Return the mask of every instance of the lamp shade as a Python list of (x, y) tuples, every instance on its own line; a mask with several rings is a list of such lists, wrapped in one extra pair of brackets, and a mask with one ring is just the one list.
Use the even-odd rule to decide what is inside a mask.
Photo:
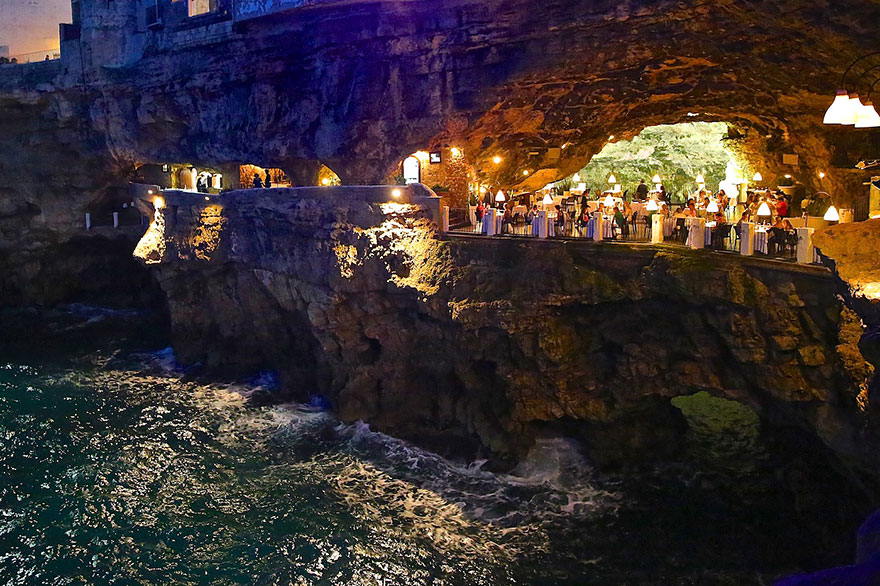
[(835, 206), (831, 205), (823, 217), (824, 220), (830, 222), (839, 222), (840, 218), (839, 213)]
[(614, 206), (615, 205), (615, 201), (613, 197), (609, 195), (605, 198), (604, 202), (603, 202), (606, 208), (609, 208)]
[(608, 182), (609, 184), (613, 184), (617, 183), (617, 180), (613, 173), (608, 177)]
[(759, 182), (763, 181), (763, 179), (762, 175), (758, 172), (756, 172), (753, 177), (753, 181), (755, 182)]
[(656, 200), (652, 199), (647, 202), (646, 209), (649, 211), (657, 211), (659, 210), (659, 206)]
[(499, 190), (496, 195), (495, 197), (495, 201), (498, 202), (502, 202), (506, 201), (505, 193), (501, 190)]
[(767, 202), (762, 202), (758, 209), (756, 214), (757, 216), (768, 217), (772, 215), (772, 212)]
[(706, 183), (704, 176), (702, 173), (701, 173), (696, 176), (696, 183), (701, 185)]
[(706, 209), (707, 213), (716, 213), (719, 211), (719, 207), (716, 201), (712, 200), (708, 205)]
[(869, 101), (863, 105), (857, 115), (857, 119), (855, 125), (856, 128), (875, 128), (880, 127), (880, 115), (876, 110), (872, 102)]
[(843, 114), (842, 120), (839, 124), (848, 125), (854, 125), (856, 122), (858, 113), (862, 110), (863, 105), (857, 93), (849, 97), (847, 110)]
[(544, 196), (544, 197), (542, 201), (543, 205), (548, 206), (546, 205), (551, 205), (555, 202), (549, 193)]
[(827, 110), (823, 120), (824, 124), (832, 125), (833, 124), (843, 124), (849, 109), (849, 97), (847, 92), (841, 89), (837, 91), (837, 94), (834, 100)]
[(572, 177), (572, 181), (575, 183), (580, 183), (581, 181), (581, 176), (578, 174), (580, 173), (575, 173)]

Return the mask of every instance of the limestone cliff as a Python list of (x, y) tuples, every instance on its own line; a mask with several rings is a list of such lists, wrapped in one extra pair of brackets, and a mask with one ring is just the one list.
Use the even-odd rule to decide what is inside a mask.
[(564, 433), (581, 438), (597, 461), (609, 464), (674, 448), (682, 420), (669, 399), (701, 390), (741, 401), (753, 407), (768, 424), (806, 428), (839, 453), (863, 462), (873, 459), (864, 430), (864, 389), (872, 370), (857, 351), (861, 323), (837, 298), (835, 280), (826, 272), (703, 252), (641, 246), (482, 239), (439, 239), (420, 206), (382, 203), (358, 196), (356, 187), (324, 190), (281, 190), (269, 196), (255, 191), (235, 192), (215, 198), (174, 197), (160, 213), (139, 253), (151, 263), (169, 300), (176, 349), (181, 360), (228, 374), (246, 374), (267, 368), (281, 371), (285, 389), (299, 399), (322, 394), (345, 421), (363, 419), (378, 429), (444, 450), (471, 453), (481, 445), (500, 458), (516, 458), (541, 433)]

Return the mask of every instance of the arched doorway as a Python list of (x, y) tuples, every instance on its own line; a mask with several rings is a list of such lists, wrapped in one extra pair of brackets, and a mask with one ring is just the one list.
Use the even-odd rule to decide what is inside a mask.
[(407, 185), (415, 183), (421, 183), (421, 162), (416, 156), (411, 156), (403, 161), (403, 174), (405, 182)]

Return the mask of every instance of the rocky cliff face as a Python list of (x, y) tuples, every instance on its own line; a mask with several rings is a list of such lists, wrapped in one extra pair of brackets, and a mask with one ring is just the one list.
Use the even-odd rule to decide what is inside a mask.
[(674, 449), (683, 421), (669, 399), (703, 390), (750, 404), (767, 423), (805, 428), (837, 451), (865, 463), (873, 457), (863, 432), (865, 384), (873, 371), (858, 352), (859, 319), (837, 299), (835, 280), (821, 270), (775, 265), (715, 254), (621, 245), (474, 239), (439, 240), (419, 206), (370, 202), (339, 189), (273, 192), (273, 197), (238, 191), (209, 201), (171, 201), (138, 252), (151, 263), (169, 300), (176, 350), (183, 361), (225, 373), (246, 374), (269, 368), (281, 371), (285, 389), (300, 400), (321, 394), (345, 420), (363, 419), (380, 430), (446, 451), (470, 454), (483, 447), (503, 461), (517, 458), (542, 433), (564, 433), (583, 440), (596, 461), (607, 464)]
[(283, 168), (300, 183), (308, 183), (324, 162), (350, 184), (381, 182), (403, 158), (418, 149), (457, 145), (487, 185), (535, 187), (579, 169), (610, 137), (629, 138), (648, 125), (700, 120), (721, 120), (734, 124), (733, 141), (768, 179), (781, 172), (781, 153), (799, 153), (802, 166), (793, 173), (807, 184), (831, 192), (839, 206), (861, 193), (860, 177), (834, 167), (831, 156), (850, 142), (869, 143), (863, 136), (821, 126), (821, 117), (846, 63), (872, 46), (878, 7), (872, 0), (812, 3), (808, 9), (799, 0), (785, 0), (766, 7), (726, 0), (670, 2), (553, 0), (536, 9), (529, 0), (367, 3), (323, 1), (308, 9), (283, 12), (231, 26), (229, 22), (182, 31), (137, 31), (136, 5), (83, 1), (84, 28), (81, 41), (66, 42), (61, 63), (0, 67), (0, 147), (0, 255), (6, 256), (2, 272), (24, 274), (13, 263), (26, 251), (37, 253), (68, 241), (87, 207), (123, 188), (138, 163), (188, 163), (221, 167), (250, 163)]

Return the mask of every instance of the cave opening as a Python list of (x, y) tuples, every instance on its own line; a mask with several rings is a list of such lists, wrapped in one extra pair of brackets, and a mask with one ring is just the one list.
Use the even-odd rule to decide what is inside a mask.
[(577, 190), (579, 186), (588, 188), (594, 193), (600, 193), (609, 188), (609, 177), (614, 177), (621, 190), (633, 195), (642, 179), (654, 190), (657, 184), (662, 184), (673, 203), (682, 203), (699, 188), (697, 178), (703, 176), (706, 187), (714, 191), (721, 189), (731, 195), (737, 193), (740, 185), (748, 182), (761, 170), (747, 158), (737, 144), (737, 134), (726, 122), (685, 122), (647, 127), (630, 140), (615, 140), (611, 137), (602, 150), (593, 156), (580, 170), (555, 184), (559, 191)]

